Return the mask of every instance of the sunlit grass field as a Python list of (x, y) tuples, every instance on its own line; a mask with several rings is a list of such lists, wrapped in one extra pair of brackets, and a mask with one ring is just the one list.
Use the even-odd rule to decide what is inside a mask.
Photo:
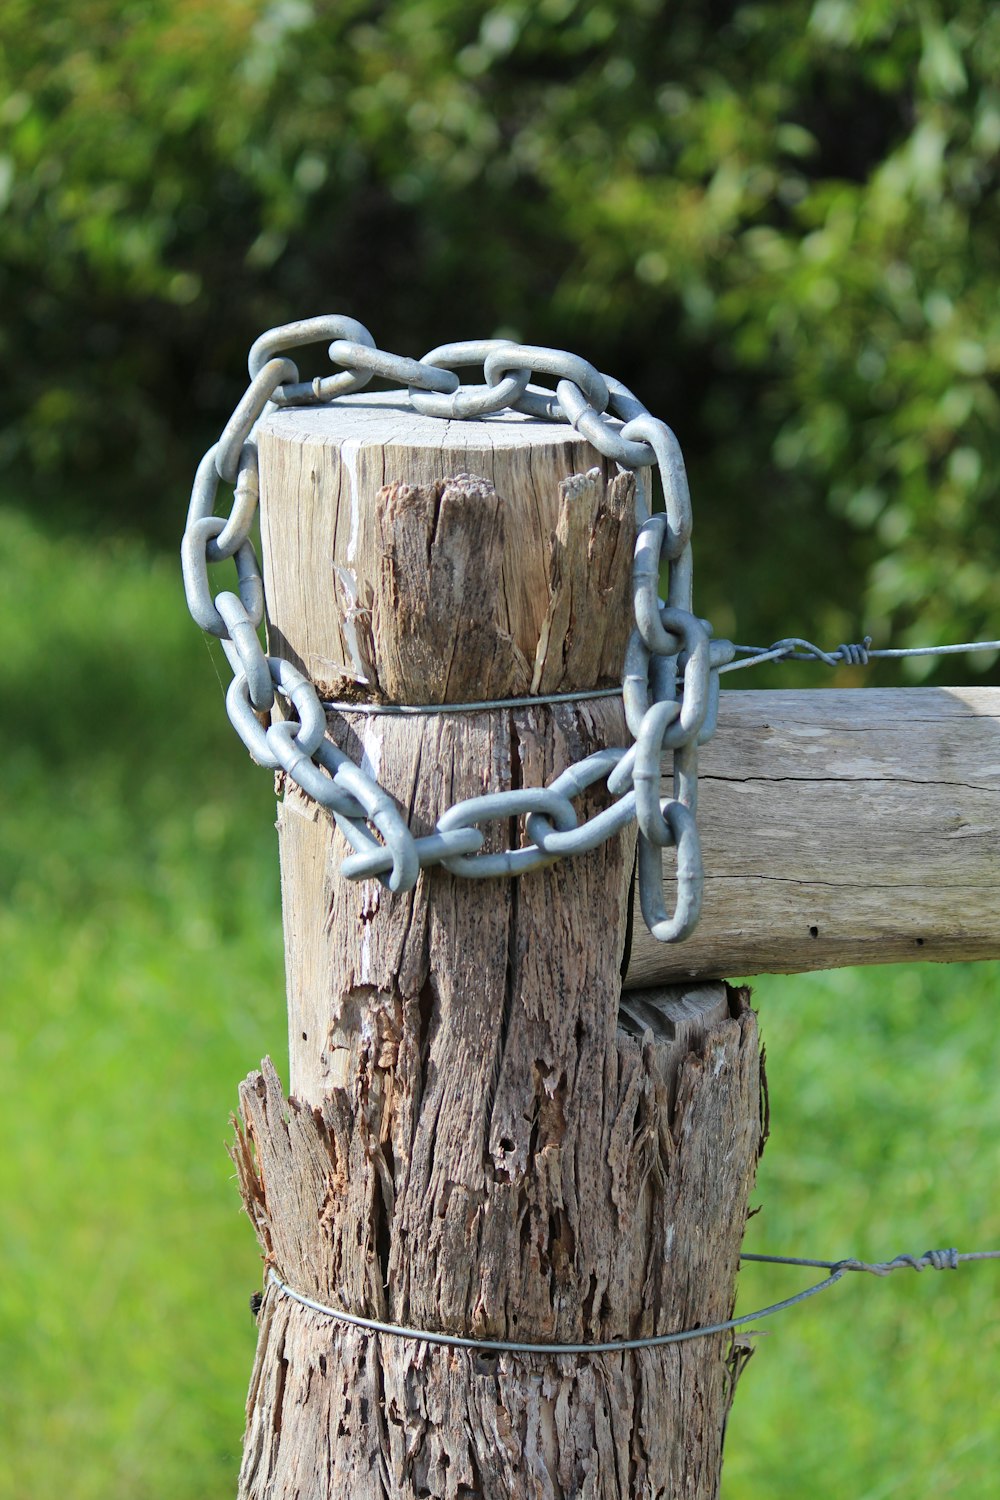
[[(0, 1286), (0, 1500), (221, 1500), (234, 1494), (245, 1392), (255, 1339), (247, 1298), (259, 1284), (259, 1261), (224, 1148), (238, 1081), (268, 1052), (285, 1072), (285, 1025), (272, 787), (227, 727), (216, 664), (185, 614), (175, 564), (129, 543), (55, 538), (17, 511), (0, 511), (0, 655), (5, 723), (0, 828), (0, 1196), (4, 1258)], [(954, 1244), (963, 1250), (1000, 1247), (1000, 971), (994, 966), (923, 966), (760, 980), (755, 989), (768, 1054), (772, 1123), (746, 1249), (803, 1256), (880, 1258)], [(765, 1323), (737, 1399), (727, 1441), (725, 1500), (993, 1499), (1000, 1472), (1000, 1265), (988, 1263), (950, 1272), (850, 1278), (823, 1297)], [(816, 1273), (746, 1267), (739, 1306), (745, 1311), (799, 1289)]]

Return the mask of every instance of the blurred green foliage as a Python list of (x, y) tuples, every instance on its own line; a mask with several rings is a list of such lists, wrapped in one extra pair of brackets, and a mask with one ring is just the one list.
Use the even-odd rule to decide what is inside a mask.
[(217, 431), (239, 392), (245, 349), (264, 325), (320, 311), (350, 311), (386, 345), (414, 355), (442, 339), (507, 332), (573, 347), (624, 378), (679, 431), (693, 472), (701, 565), (699, 602), (722, 630), (767, 639), (801, 630), (831, 642), (869, 628), (883, 642), (995, 635), (1000, 609), (1000, 542), (994, 520), (1000, 453), (1000, 198), (1000, 11), (987, 0), (673, 0), (379, 0), (47, 0), (7, 0), (0, 25), (0, 287), (7, 380), (0, 462), (67, 523), (134, 525), (161, 539), (175, 535), (194, 455)]

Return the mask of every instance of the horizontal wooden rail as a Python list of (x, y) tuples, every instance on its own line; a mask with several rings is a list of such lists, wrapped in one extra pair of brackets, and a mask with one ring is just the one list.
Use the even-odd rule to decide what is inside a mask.
[[(1000, 958), (1000, 688), (935, 688), (895, 690), (723, 691), (717, 736), (700, 752), (699, 815), (706, 879), (702, 918), (692, 938), (680, 945), (659, 945), (649, 936), (637, 912), (626, 983), (636, 988), (697, 977), (789, 972), (916, 959), (949, 961)], [(669, 905), (671, 890), (669, 852), (663, 861)], [(671, 791), (665, 767), (664, 793)]]

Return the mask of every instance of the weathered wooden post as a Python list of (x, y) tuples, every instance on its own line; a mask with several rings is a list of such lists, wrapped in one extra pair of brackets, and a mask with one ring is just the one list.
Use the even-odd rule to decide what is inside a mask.
[[(717, 983), (623, 997), (635, 834), (518, 879), (460, 880), (440, 867), (423, 873), (413, 891), (392, 896), (375, 880), (352, 885), (337, 870), (347, 849), (331, 818), (286, 781), (279, 810), (291, 1063), (288, 1099), (268, 1064), (241, 1087), (243, 1125), (235, 1152), (244, 1198), (269, 1266), (302, 1295), (365, 1316), (436, 1332), (536, 1343), (588, 1344), (711, 1325), (730, 1316), (748, 1195), (762, 1141), (758, 1039), (746, 995)], [(618, 698), (403, 715), (363, 711), (373, 703), (435, 705), (607, 688), (618, 681), (628, 628), (634, 486), (572, 429), (505, 415), (451, 424), (418, 416), (400, 398), (358, 395), (324, 408), (281, 410), (258, 428), (269, 641), (332, 700), (360, 677), (358, 710), (330, 714), (328, 734), (377, 776), (421, 834), (456, 800), (493, 790), (541, 785), (592, 749), (628, 742)], [(240, 1482), (242, 1500), (324, 1500), (343, 1497), (714, 1497), (718, 1492), (723, 1432), (741, 1357), (726, 1333), (631, 1352), (488, 1355), (340, 1324), (266, 1283)], [(518, 826), (491, 824), (489, 849), (517, 848)]]

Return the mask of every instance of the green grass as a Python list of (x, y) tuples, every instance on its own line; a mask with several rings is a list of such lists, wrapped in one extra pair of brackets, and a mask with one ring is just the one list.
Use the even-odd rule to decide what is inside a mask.
[(284, 1068), (285, 1038), (272, 788), (268, 775), (249, 764), (225, 721), (220, 686), (199, 634), (185, 617), (173, 560), (153, 560), (135, 546), (53, 541), (14, 513), (0, 515), (0, 668), (9, 718), (0, 821), (0, 1029), (4, 1274), (0, 1281), (0, 1498), (62, 1497), (66, 1500), (210, 1500), (234, 1493), (244, 1396), (255, 1339), (247, 1298), (260, 1281), (256, 1245), (239, 1208), (224, 1145), (237, 1082), (268, 1050)]
[[(826, 1259), (855, 1255), (871, 1261), (955, 1244), (961, 1250), (1000, 1248), (1000, 1090), (995, 1086), (1000, 1049), (996, 1013), (1000, 976), (995, 965), (924, 965), (841, 971), (826, 975), (760, 979), (754, 991), (768, 1052), (772, 1134), (761, 1165), (746, 1250)], [(726, 1500), (799, 1500), (803, 1495), (873, 1500), (897, 1495), (912, 1500), (953, 1495), (975, 1500), (996, 1495), (1000, 1430), (996, 1385), (1000, 1369), (1000, 1263), (981, 1263), (952, 1272), (897, 1272), (889, 1279), (853, 1275), (821, 1297), (762, 1323), (759, 1345), (737, 1398), (727, 1440)], [(818, 1280), (823, 1273), (747, 1266), (741, 1274), (740, 1312), (751, 1310)]]
[[(0, 824), (0, 1193), (5, 1268), (0, 1283), (0, 1500), (222, 1500), (233, 1495), (254, 1332), (246, 1300), (260, 1280), (256, 1244), (241, 1214), (224, 1145), (238, 1081), (268, 1051), (285, 1071), (285, 1028), (272, 792), (268, 775), (251, 766), (225, 720), (220, 680), (184, 610), (175, 565), (131, 544), (59, 539), (14, 511), (0, 512), (0, 665), (7, 724)], [(997, 971), (991, 966), (923, 966), (760, 981), (756, 993), (768, 1047), (773, 1123), (746, 1248), (792, 1254), (879, 1257), (953, 1243), (971, 1249), (1000, 1244)], [(727, 1446), (725, 1500), (867, 1500), (994, 1496), (1000, 1423), (994, 1392), (1000, 1372), (1000, 1269), (984, 1264), (953, 1273), (851, 1279), (816, 1301), (765, 1324), (733, 1414)], [(804, 1285), (810, 1273), (745, 1269), (740, 1308), (752, 1308)]]

